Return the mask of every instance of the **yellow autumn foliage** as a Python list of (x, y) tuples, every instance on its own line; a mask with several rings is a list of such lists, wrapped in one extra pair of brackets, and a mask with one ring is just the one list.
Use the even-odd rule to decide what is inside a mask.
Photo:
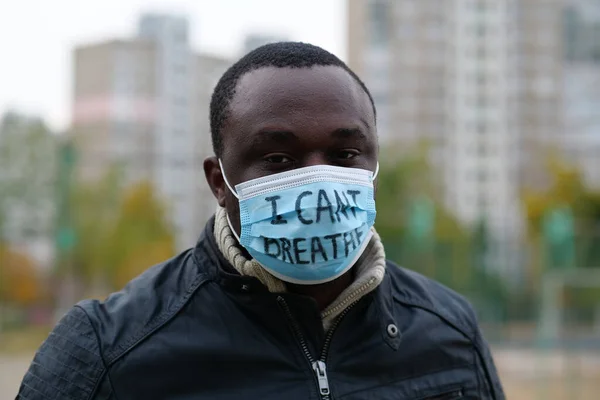
[(41, 298), (42, 294), (42, 288), (40, 281), (34, 262), (26, 255), (12, 249), (5, 245), (0, 245), (0, 300), (14, 305), (25, 306), (31, 305)]
[(120, 205), (116, 222), (109, 234), (107, 246), (110, 281), (115, 288), (120, 289), (129, 281), (151, 266), (165, 260), (174, 255), (175, 247), (172, 230), (167, 221), (165, 208), (158, 198), (151, 184), (147, 182), (142, 182), (126, 190)]
[(549, 176), (550, 185), (544, 190), (537, 190), (524, 189), (522, 198), (530, 235), (534, 237), (538, 236), (540, 233), (542, 221), (548, 211), (556, 207), (567, 206), (571, 208), (577, 216), (584, 216), (594, 197), (594, 193), (587, 189), (579, 170), (563, 160), (557, 154), (550, 154), (546, 161), (546, 171)]
[(149, 243), (137, 246), (129, 251), (128, 258), (124, 259), (122, 263), (116, 268), (112, 283), (115, 288), (122, 288), (131, 280), (142, 273), (147, 269), (152, 266), (166, 260), (172, 256), (174, 252), (174, 247), (171, 240), (164, 240), (153, 243)]
[(72, 255), (74, 271), (96, 297), (113, 290), (119, 289), (147, 268), (172, 256), (175, 252), (174, 237), (171, 227), (168, 222), (167, 209), (157, 195), (151, 183), (143, 181), (124, 188), (119, 168), (109, 170), (104, 178), (96, 182), (81, 182), (74, 188), (72, 213), (77, 239)]

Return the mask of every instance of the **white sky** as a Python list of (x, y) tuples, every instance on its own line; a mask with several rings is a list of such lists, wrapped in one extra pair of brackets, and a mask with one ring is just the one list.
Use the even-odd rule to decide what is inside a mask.
[(145, 11), (168, 11), (187, 15), (190, 21), (192, 46), (195, 50), (231, 56), (235, 56), (241, 47), (246, 33), (264, 33), (284, 35), (293, 40), (305, 41), (321, 46), (344, 59), (346, 55), (345, 20), (346, 16), (346, 0), (145, 0), (0, 0), (0, 115), (8, 109), (40, 115), (55, 129), (63, 129), (68, 126), (70, 118), (72, 78), (71, 51), (75, 45), (118, 37), (130, 37), (136, 32), (138, 16)]

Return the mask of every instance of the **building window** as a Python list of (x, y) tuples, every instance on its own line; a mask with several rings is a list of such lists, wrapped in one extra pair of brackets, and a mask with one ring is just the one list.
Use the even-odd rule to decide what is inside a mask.
[(474, 75), (474, 79), (475, 83), (479, 86), (485, 86), (487, 82), (486, 81), (486, 76), (484, 73), (480, 72)]
[(480, 183), (484, 183), (487, 179), (487, 174), (485, 170), (479, 170), (477, 174), (477, 179)]
[(476, 36), (480, 38), (484, 38), (486, 34), (486, 28), (485, 24), (481, 23), (479, 23), (474, 25), (473, 30), (474, 36)]
[(415, 0), (408, 0), (410, 1), (406, 1), (396, 2), (400, 8), (400, 12), (402, 16), (413, 18), (416, 14), (416, 7)]
[(187, 30), (183, 27), (179, 27), (181, 28), (176, 29), (174, 33), (173, 34), (173, 40), (177, 43), (183, 44), (187, 43), (188, 39), (187, 34)]
[(427, 27), (427, 39), (432, 41), (436, 41), (443, 37), (444, 29), (443, 25), (440, 24), (436, 22), (437, 23), (429, 23)]
[(481, 95), (478, 95), (476, 99), (476, 107), (480, 109), (482, 109), (486, 108), (489, 104), (489, 99), (486, 99), (486, 97)]
[(385, 0), (372, 0), (369, 4), (370, 37), (371, 41), (374, 46), (383, 46), (387, 45), (389, 37), (389, 3)]
[(188, 103), (186, 98), (181, 96), (175, 96), (173, 100), (173, 104), (176, 106), (187, 106)]
[(406, 115), (407, 114), (411, 115), (416, 113), (417, 109), (417, 103), (414, 98), (405, 97), (398, 100), (397, 106), (400, 111), (404, 114)]
[[(479, 157), (485, 157), (487, 154), (487, 150), (485, 145), (481, 143), (479, 143), (477, 147), (477, 153)], [(484, 180), (486, 179), (481, 179), (482, 174), (484, 175), (486, 174), (482, 171), (480, 171), (479, 175), (480, 181)]]
[(174, 64), (173, 66), (173, 70), (175, 74), (181, 75), (185, 75), (187, 71), (186, 65), (182, 64)]
[(480, 210), (484, 210), (487, 209), (487, 200), (481, 193), (478, 197), (477, 204), (478, 202), (478, 207)]
[(401, 24), (398, 29), (398, 36), (402, 39), (412, 38), (414, 35), (415, 31), (415, 27), (411, 22), (408, 22)]
[(476, 53), (476, 58), (479, 60), (485, 60), (487, 55), (487, 52), (485, 46), (481, 45), (479, 46), (478, 46), (475, 55)]

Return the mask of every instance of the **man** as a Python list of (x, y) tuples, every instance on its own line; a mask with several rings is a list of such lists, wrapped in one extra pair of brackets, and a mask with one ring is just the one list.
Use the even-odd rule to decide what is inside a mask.
[(303, 43), (275, 43), (258, 48), (234, 64), (218, 82), (211, 101), (210, 120), (215, 155), (204, 162), (205, 175), (219, 206), (195, 248), (150, 269), (104, 301), (82, 301), (61, 320), (39, 350), (21, 386), (19, 397), (25, 399), (503, 399), (504, 395), (490, 353), (477, 325), (473, 310), (463, 298), (440, 285), (386, 261), (383, 247), (372, 225), (375, 217), (374, 183), (379, 165), (374, 103), (365, 85), (342, 61), (322, 49)]

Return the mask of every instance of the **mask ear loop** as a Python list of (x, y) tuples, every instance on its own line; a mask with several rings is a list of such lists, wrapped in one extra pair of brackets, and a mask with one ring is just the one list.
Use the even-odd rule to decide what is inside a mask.
[(239, 196), (229, 183), (225, 173), (224, 170), (221, 159), (218, 160), (222, 175), (226, 184), (226, 185), (235, 197), (239, 200)]
[[(219, 159), (219, 167), (220, 165), (222, 175), (227, 186), (234, 196), (239, 200), (239, 196), (237, 194), (232, 188), (227, 179), (225, 174), (221, 159)], [(234, 236), (237, 239), (238, 243), (241, 243), (240, 238), (236, 232), (235, 231), (232, 224), (228, 213), (226, 213), (226, 216), (229, 227), (231, 232)]]
[(239, 244), (240, 243), (241, 243), (240, 237), (238, 235), (235, 231), (232, 224), (228, 213), (226, 213), (226, 216), (229, 227), (231, 232), (237, 240)]
[(375, 180), (379, 172), (379, 168), (380, 168), (379, 162), (377, 162), (376, 169), (371, 179), (372, 183)]

